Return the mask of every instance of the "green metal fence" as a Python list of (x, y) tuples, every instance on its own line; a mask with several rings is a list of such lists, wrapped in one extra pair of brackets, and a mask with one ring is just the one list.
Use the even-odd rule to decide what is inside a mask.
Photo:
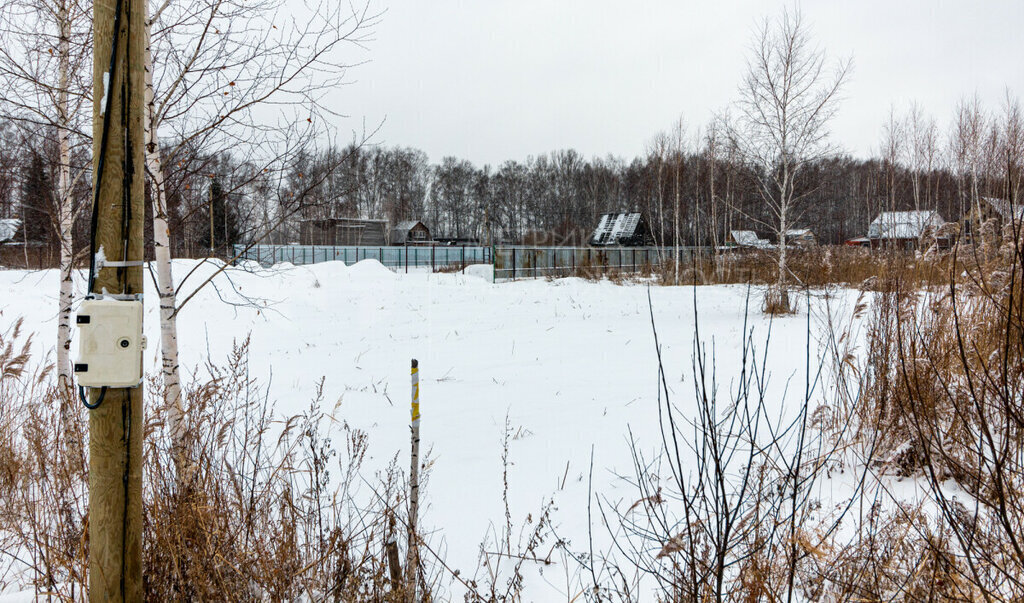
[(548, 276), (567, 276), (589, 272), (599, 273), (612, 271), (625, 272), (637, 272), (654, 268), (672, 259), (678, 251), (679, 262), (688, 262), (697, 254), (703, 253), (706, 249), (698, 247), (601, 247), (533, 247), (516, 246), (496, 248), (494, 254), (494, 280), (543, 277)]
[(347, 246), (267, 245), (255, 245), (247, 248), (243, 245), (234, 245), (235, 253), (239, 260), (255, 261), (264, 266), (285, 263), (304, 265), (330, 261), (340, 261), (348, 265), (367, 259), (377, 260), (387, 267), (397, 270), (428, 266), (435, 269), (451, 266), (464, 266), (470, 264), (488, 264), (492, 262), (491, 247), (473, 246), (385, 246), (381, 247)]

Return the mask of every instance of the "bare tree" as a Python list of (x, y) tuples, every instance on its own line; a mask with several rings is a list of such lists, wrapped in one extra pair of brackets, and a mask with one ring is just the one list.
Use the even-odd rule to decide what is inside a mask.
[(934, 209), (930, 193), (931, 185), (931, 174), (936, 164), (938, 145), (938, 131), (934, 119), (924, 114), (923, 110), (916, 102), (911, 105), (910, 113), (906, 121), (910, 143), (908, 150), (908, 163), (911, 170), (911, 178), (915, 210), (919, 210), (923, 207)]
[(60, 280), (56, 350), (58, 384), (63, 398), (62, 415), (67, 421), (73, 402), (70, 357), (73, 249), (72, 231), (74, 220), (73, 194), (76, 182), (88, 171), (88, 162), (83, 161), (73, 165), (73, 153), (78, 148), (87, 148), (91, 141), (90, 123), (86, 116), (91, 98), (90, 70), (92, 25), (91, 5), (75, 0), (12, 0), (0, 8), (0, 85), (5, 90), (0, 105), (0, 116), (19, 125), (24, 133), (43, 144), (55, 140), (59, 155), (56, 195), (56, 208), (53, 227), (58, 236)]
[[(188, 150), (198, 147), (208, 153), (226, 150), (246, 158), (239, 164), (245, 173), (235, 188), (249, 188), (269, 170), (281, 171), (317, 138), (326, 136), (326, 116), (335, 114), (324, 102), (326, 95), (343, 83), (349, 64), (342, 60), (341, 50), (349, 44), (362, 44), (375, 17), (366, 10), (325, 4), (303, 6), (290, 20), (279, 20), (285, 6), (279, 1), (243, 2), (235, 0), (206, 0), (198, 4), (161, 0), (147, 17), (146, 88), (146, 164), (152, 184), (156, 281), (160, 301), (162, 374), (169, 431), (175, 437), (183, 420), (178, 355), (176, 317), (180, 307), (172, 272), (166, 182), (162, 155), (181, 163)], [(258, 113), (263, 106), (273, 106), (286, 116), (273, 121)], [(171, 144), (161, 148), (161, 129), (170, 133)], [(278, 220), (263, 227), (269, 232), (278, 226)], [(293, 212), (277, 212), (282, 220)], [(212, 214), (213, 195), (208, 201)]]
[(959, 216), (972, 209), (978, 209), (979, 197), (979, 180), (982, 164), (984, 130), (987, 118), (981, 106), (980, 100), (976, 95), (970, 99), (964, 98), (957, 105), (954, 121), (948, 143), (948, 150), (951, 167), (954, 171), (960, 188), (960, 199)]
[(1022, 177), (1024, 177), (1024, 116), (1018, 99), (1008, 91), (1004, 102), (1002, 126), (1003, 130), (1002, 145), (1000, 152), (1000, 157), (1005, 163), (1003, 167), (1004, 191), (1005, 199), (1012, 203), (1016, 203), (1020, 193)]
[(814, 46), (800, 12), (786, 10), (776, 19), (765, 19), (757, 33), (747, 65), (747, 70), (740, 87), (739, 114), (735, 135), (744, 158), (756, 171), (758, 191), (771, 216), (771, 224), (778, 236), (778, 281), (767, 306), (789, 311), (788, 279), (785, 234), (796, 218), (795, 212), (802, 196), (796, 187), (805, 167), (832, 154), (834, 150), (828, 141), (828, 125), (838, 109), (840, 91), (851, 66), (851, 61), (840, 62), (832, 69), (826, 66), (826, 52)]
[(883, 211), (894, 211), (897, 207), (897, 176), (900, 165), (900, 161), (904, 153), (906, 133), (903, 121), (897, 117), (895, 107), (890, 106), (888, 119), (883, 128), (881, 146), (881, 159), (887, 193), (886, 204)]
[[(687, 150), (686, 127), (684, 120), (681, 116), (673, 126), (671, 137), (671, 151), (673, 158), (674, 192), (673, 225), (673, 241), (674, 251), (673, 262), (674, 278), (673, 283), (679, 286), (680, 265), (680, 227), (679, 220), (681, 208), (682, 189), (681, 178), (685, 163), (685, 154)], [(699, 225), (695, 222), (693, 226), (695, 233), (699, 232)]]

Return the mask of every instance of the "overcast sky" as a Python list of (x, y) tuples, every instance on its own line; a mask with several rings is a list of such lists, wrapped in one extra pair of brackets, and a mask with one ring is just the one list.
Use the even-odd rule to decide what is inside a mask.
[[(448, 154), (490, 165), (564, 148), (574, 148), (589, 157), (611, 154), (627, 158), (639, 155), (656, 132), (669, 129), (680, 115), (694, 130), (735, 98), (755, 26), (763, 17), (778, 14), (786, 3), (751, 0), (615, 2), (608, 0), (376, 0), (385, 11), (363, 58), (369, 61), (350, 72), (352, 84), (338, 93), (331, 107), (351, 117), (338, 126), (350, 131), (385, 120), (376, 142), (423, 149), (435, 163)], [(867, 156), (875, 150), (891, 105), (903, 113), (915, 100), (945, 128), (960, 97), (976, 94), (992, 109), (999, 109), (1007, 87), (1016, 94), (1024, 94), (1024, 1), (859, 0), (804, 2), (800, 5), (817, 43), (834, 58), (853, 57), (854, 66), (833, 131), (835, 140), (853, 155)]]

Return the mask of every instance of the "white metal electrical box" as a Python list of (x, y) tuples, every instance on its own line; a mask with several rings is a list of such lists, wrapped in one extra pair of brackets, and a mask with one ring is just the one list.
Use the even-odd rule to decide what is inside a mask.
[(104, 299), (87, 299), (82, 302), (76, 317), (76, 325), (79, 329), (79, 355), (74, 364), (74, 369), (79, 385), (87, 387), (104, 387), (121, 388), (138, 386), (142, 378), (142, 351), (145, 347), (145, 340), (142, 333), (143, 315), (143, 305), (141, 301), (128, 301)]

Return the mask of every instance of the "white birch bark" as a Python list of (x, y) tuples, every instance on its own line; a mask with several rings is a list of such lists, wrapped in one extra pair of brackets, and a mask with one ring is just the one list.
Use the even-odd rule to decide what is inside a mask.
[(70, 117), (69, 95), (70, 65), (70, 12), (67, 2), (62, 1), (57, 8), (57, 16), (59, 32), (58, 55), (58, 89), (57, 94), (59, 165), (57, 196), (58, 234), (60, 241), (59, 274), (60, 278), (58, 303), (57, 362), (58, 387), (61, 397), (61, 417), (65, 427), (70, 425), (74, 401), (70, 358), (71, 336), (71, 326), (70, 317), (73, 299), (72, 271), (73, 267), (73, 223), (71, 191), (70, 148), (68, 125)]
[(176, 299), (171, 263), (165, 183), (160, 154), (158, 134), (158, 120), (155, 114), (152, 55), (150, 40), (152, 20), (147, 20), (146, 29), (145, 72), (145, 110), (144, 131), (146, 166), (150, 176), (152, 188), (154, 249), (159, 303), (160, 327), (161, 375), (164, 386), (164, 402), (167, 414), (167, 424), (176, 458), (180, 461), (184, 446), (182, 429), (184, 416), (184, 409), (181, 394), (175, 309)]

